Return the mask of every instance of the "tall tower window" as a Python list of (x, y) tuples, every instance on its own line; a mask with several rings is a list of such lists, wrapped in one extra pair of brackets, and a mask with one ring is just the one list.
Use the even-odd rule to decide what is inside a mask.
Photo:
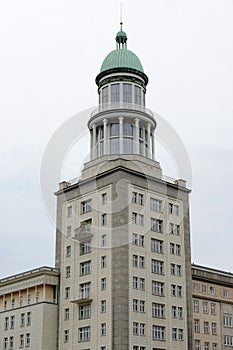
[(111, 87), (111, 102), (114, 103), (119, 103), (120, 101), (120, 84), (118, 83), (116, 84), (112, 84)]
[(123, 102), (126, 103), (132, 103), (132, 85), (130, 84), (123, 84)]
[(119, 123), (112, 123), (110, 126), (110, 136), (119, 136)]
[(124, 123), (123, 126), (123, 132), (124, 136), (133, 136), (133, 128), (132, 124), (128, 123)]
[(134, 97), (135, 101), (134, 100), (135, 104), (141, 105), (141, 88), (137, 86), (135, 86), (134, 94), (135, 98)]
[(108, 103), (108, 86), (107, 86), (103, 88), (102, 91), (102, 104), (104, 104)]

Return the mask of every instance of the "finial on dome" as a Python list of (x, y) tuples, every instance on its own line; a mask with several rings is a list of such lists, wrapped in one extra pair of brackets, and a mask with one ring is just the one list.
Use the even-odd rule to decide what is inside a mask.
[(120, 31), (117, 33), (116, 38), (116, 48), (119, 49), (127, 49), (127, 36), (125, 32), (124, 32), (122, 28), (123, 24), (122, 16), (123, 8), (123, 4), (121, 1), (120, 12)]

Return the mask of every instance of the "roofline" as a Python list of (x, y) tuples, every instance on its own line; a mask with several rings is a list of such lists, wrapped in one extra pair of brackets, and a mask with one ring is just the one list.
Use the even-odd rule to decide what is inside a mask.
[(144, 81), (146, 86), (148, 84), (149, 80), (146, 74), (145, 73), (132, 68), (124, 67), (115, 67), (117, 68), (112, 68), (105, 71), (99, 73), (96, 78), (95, 81), (98, 87), (101, 79), (106, 75), (112, 74), (115, 73), (122, 73), (122, 72), (138, 74), (136, 75), (140, 76)]
[(5, 284), (11, 282), (9, 283), (13, 283), (17, 281), (22, 279), (36, 277), (34, 276), (45, 274), (50, 274), (54, 275), (59, 276), (59, 270), (53, 267), (43, 266), (41, 267), (40, 267), (30, 270), (17, 274), (13, 275), (0, 279), (0, 287)]
[(193, 268), (191, 269), (197, 269), (204, 272), (204, 271), (207, 272), (216, 274), (226, 276), (233, 278), (233, 274), (232, 272), (228, 272), (226, 271), (213, 268), (200, 265), (199, 265), (192, 263), (191, 267)]

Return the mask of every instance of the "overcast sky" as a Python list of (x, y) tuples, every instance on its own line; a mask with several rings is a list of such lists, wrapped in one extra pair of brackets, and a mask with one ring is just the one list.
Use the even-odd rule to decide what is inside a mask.
[[(119, 28), (120, 1), (112, 0), (86, 1), (32, 0), (13, 0), (0, 3), (0, 76), (1, 154), (0, 211), (1, 218), (0, 277), (44, 265), (54, 265), (55, 229), (44, 208), (40, 192), (40, 170), (42, 157), (47, 145), (53, 134), (65, 121), (80, 111), (95, 106), (97, 102), (97, 89), (94, 81), (104, 58), (115, 46), (115, 36)], [(233, 272), (232, 248), (233, 244), (232, 216), (233, 140), (232, 136), (233, 122), (233, 0), (130, 0), (124, 0), (124, 28), (128, 36), (128, 47), (138, 55), (149, 78), (147, 93), (147, 107), (158, 113), (170, 123), (182, 139), (191, 160), (193, 173), (192, 192), (190, 199), (191, 217), (192, 262)], [(79, 161), (86, 155), (77, 149), (77, 169), (62, 170), (61, 180), (79, 175)], [(174, 176), (172, 169), (161, 152), (160, 158), (165, 174)]]

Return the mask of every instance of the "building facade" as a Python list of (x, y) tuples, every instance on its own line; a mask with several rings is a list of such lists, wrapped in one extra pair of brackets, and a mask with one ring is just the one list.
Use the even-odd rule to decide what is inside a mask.
[(58, 308), (58, 297), (59, 271), (53, 268), (44, 267), (26, 272), (0, 280), (0, 327), (1, 349), (6, 350), (11, 350), (29, 348), (36, 350), (57, 350), (57, 330)]
[(156, 123), (152, 112), (145, 107), (146, 88), (148, 81), (140, 61), (134, 53), (127, 49), (127, 35), (121, 30), (116, 37), (116, 50), (112, 51), (105, 59), (96, 80), (99, 96), (99, 107), (91, 114), (88, 125), (91, 143), (90, 148), (91, 160), (84, 165), (82, 176), (76, 183), (62, 182), (57, 193), (57, 215), (56, 266), (60, 271), (59, 349), (139, 350), (152, 349), (191, 349), (192, 332), (190, 232), (189, 223), (189, 191), (184, 180), (168, 180), (164, 177), (160, 165), (154, 158), (155, 151), (154, 138)]

